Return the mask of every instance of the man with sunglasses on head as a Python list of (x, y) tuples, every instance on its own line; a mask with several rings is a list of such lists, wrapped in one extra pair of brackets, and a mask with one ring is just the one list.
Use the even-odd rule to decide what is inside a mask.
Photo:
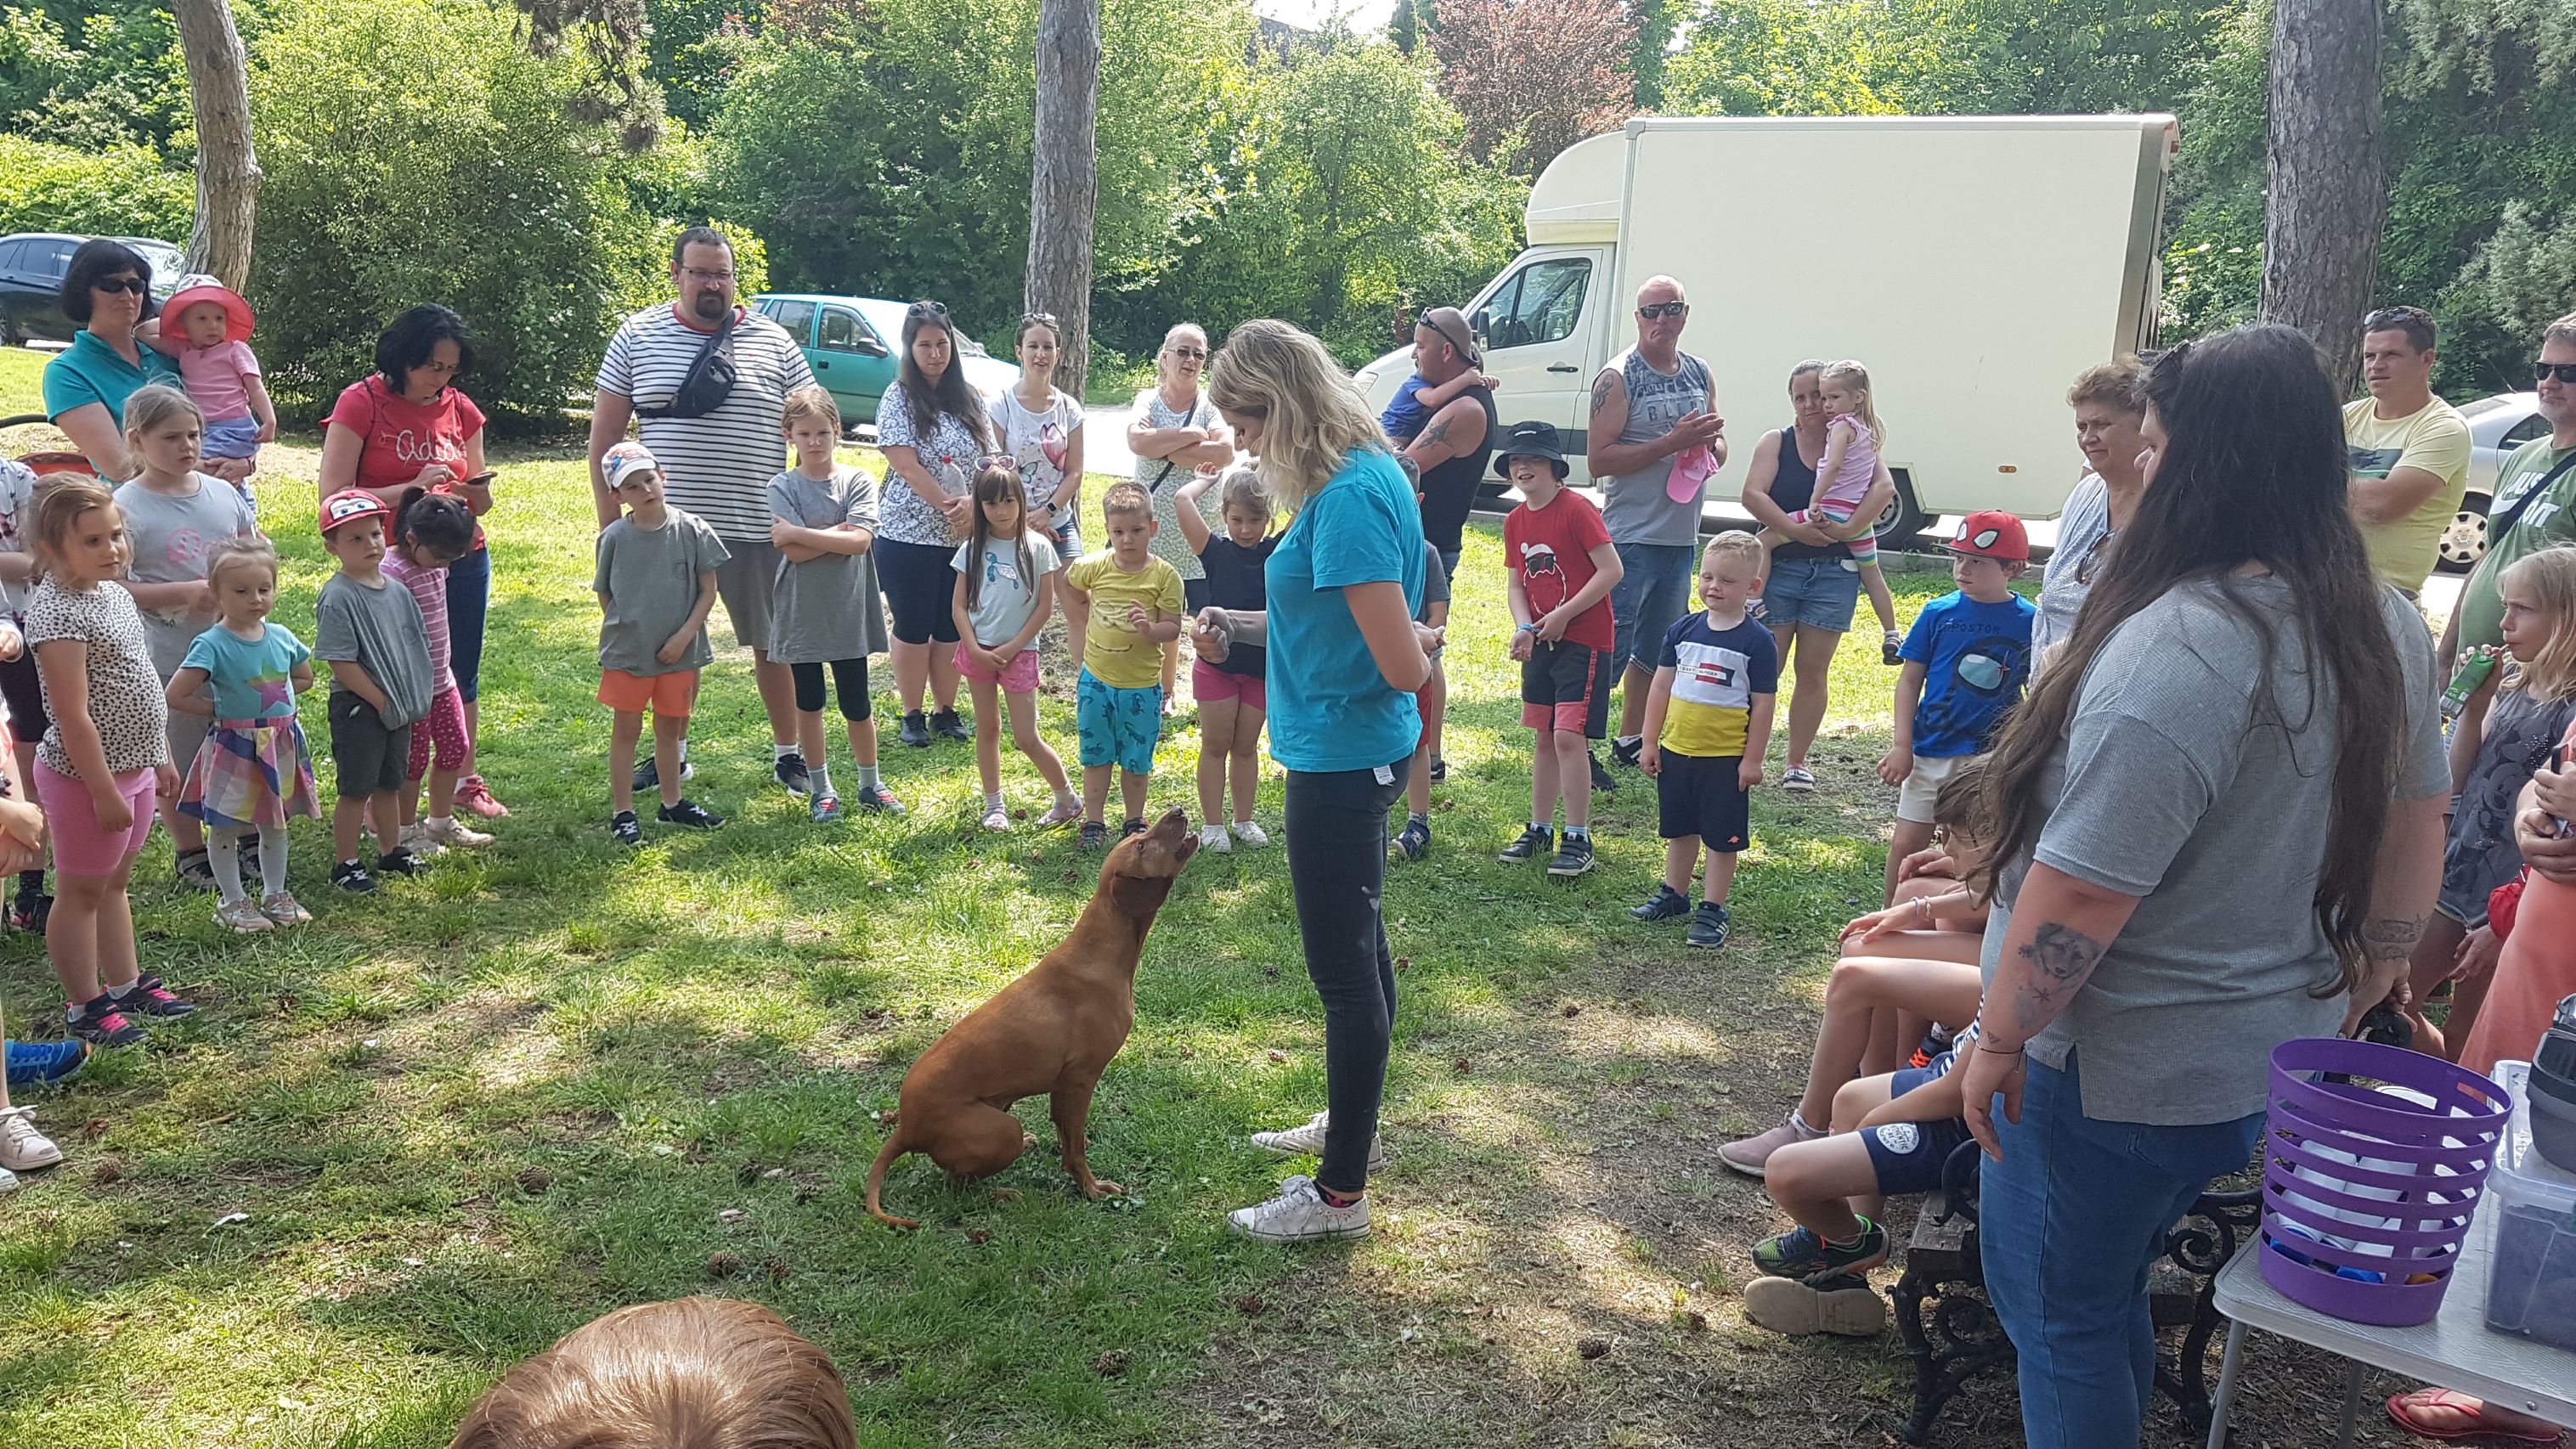
[[(1637, 342), (1606, 365), (1593, 385), (1586, 450), (1588, 466), (1603, 497), (1602, 514), (1625, 571), (1611, 596), (1616, 639), (1606, 667), (1623, 678), (1621, 721), (1611, 752), (1624, 765), (1638, 762), (1653, 671), (1651, 661), (1639, 662), (1690, 607), (1706, 478), (1677, 498), (1669, 486), (1676, 461), (1704, 444), (1720, 468), (1728, 457), (1723, 420), (1714, 410), (1713, 384), (1705, 362), (1678, 349), (1689, 310), (1680, 282), (1660, 274), (1644, 282), (1637, 295)], [(1595, 789), (1613, 788), (1608, 774), (1594, 762)]]
[(1482, 364), (1465, 316), (1456, 308), (1443, 306), (1426, 310), (1416, 325), (1414, 339), (1416, 374), (1432, 390), (1466, 377), (1469, 384), (1434, 412), (1415, 436), (1401, 444), (1401, 451), (1418, 469), (1425, 539), (1441, 557), (1445, 571), (1454, 575), (1462, 549), (1464, 524), (1482, 481), (1498, 427), (1492, 391), (1480, 377), (1469, 378)]
[(2576, 312), (2547, 324), (2533, 371), (2539, 413), (2553, 425), (2551, 434), (2524, 443), (2500, 464), (2489, 513), (2487, 551), (2466, 582), (2446, 628), (2441, 651), (2446, 675), (2463, 648), (2502, 646), (2500, 581), (2504, 572), (2525, 557), (2548, 547), (2576, 544)]
[[(773, 776), (793, 794), (806, 794), (810, 774), (796, 743), (797, 714), (792, 669), (767, 657), (780, 554), (772, 542), (768, 486), (788, 460), (781, 419), (788, 394), (815, 381), (796, 340), (764, 314), (736, 305), (734, 253), (722, 233), (704, 226), (684, 230), (674, 247), (669, 273), (676, 297), (628, 317), (613, 336), (598, 372), (588, 451), (597, 518), (604, 530), (622, 511), (602, 469), (602, 459), (636, 421), (643, 443), (663, 468), (667, 502), (710, 524), (730, 556), (716, 571), (719, 594), (738, 642), (753, 651), (756, 681), (773, 730)], [(638, 791), (657, 787), (656, 765), (649, 758), (636, 768), (633, 784)], [(726, 370), (711, 363), (730, 360), (730, 388), (718, 381)], [(681, 751), (683, 778), (689, 776), (685, 740)]]

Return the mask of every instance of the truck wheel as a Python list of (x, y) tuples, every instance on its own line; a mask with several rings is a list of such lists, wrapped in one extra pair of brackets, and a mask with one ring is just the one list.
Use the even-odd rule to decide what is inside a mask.
[(2465, 495), (2459, 510), (2446, 527), (2437, 544), (2437, 570), (2443, 574), (2464, 575), (2472, 571), (2483, 558), (2488, 545), (2488, 514), (2492, 504), (2491, 496), (2472, 492)]
[(1893, 470), (1895, 497), (1873, 526), (1873, 537), (1881, 547), (1903, 551), (1919, 544), (1921, 531), (1930, 520), (1918, 504), (1908, 470)]

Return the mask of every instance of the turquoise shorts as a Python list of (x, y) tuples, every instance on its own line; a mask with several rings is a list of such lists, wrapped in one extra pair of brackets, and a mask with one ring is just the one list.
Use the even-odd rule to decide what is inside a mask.
[(1080, 673), (1077, 692), (1077, 723), (1081, 763), (1086, 769), (1113, 765), (1141, 777), (1151, 773), (1161, 725), (1163, 693), (1159, 686), (1124, 688), (1107, 685), (1085, 668)]

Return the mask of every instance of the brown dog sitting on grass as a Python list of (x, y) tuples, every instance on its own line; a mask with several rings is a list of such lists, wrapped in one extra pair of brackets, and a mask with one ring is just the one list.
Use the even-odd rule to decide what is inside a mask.
[(1009, 1110), (1020, 1098), (1048, 1094), (1064, 1167), (1090, 1199), (1124, 1191), (1117, 1183), (1096, 1179), (1087, 1162), (1085, 1134), (1089, 1107), (1099, 1077), (1132, 1031), (1134, 977), (1146, 937), (1179, 872), (1198, 847), (1184, 811), (1174, 808), (1147, 831), (1124, 838), (1110, 851), (1094, 896), (1067, 938), (1033, 967), (948, 1031), (914, 1063), (900, 1087), (899, 1111), (867, 1177), (866, 1202), (872, 1215), (907, 1229), (920, 1223), (886, 1213), (879, 1203), (889, 1165), (907, 1152), (922, 1152), (957, 1179), (985, 1178), (1008, 1167), (1034, 1140)]

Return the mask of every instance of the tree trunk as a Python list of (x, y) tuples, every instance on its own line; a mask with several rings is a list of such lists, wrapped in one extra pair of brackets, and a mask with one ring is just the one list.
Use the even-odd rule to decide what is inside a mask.
[(2382, 92), (2380, 0), (2275, 0), (2269, 95), (2268, 167), (2269, 197), (2261, 308), (2264, 319), (2297, 326), (2319, 340), (2340, 391), (2350, 392), (2357, 372), (2359, 323), (2373, 301), (2377, 260), (2389, 202), (2381, 122)]
[(196, 215), (186, 253), (189, 270), (211, 274), (236, 291), (245, 286), (251, 262), (256, 200), (261, 178), (253, 146), (244, 48), (226, 0), (172, 0), (189, 76), (198, 146)]
[(1041, 0), (1036, 37), (1036, 90), (1029, 241), (1025, 279), (1026, 309), (1056, 314), (1064, 347), (1055, 384), (1078, 398), (1083, 394), (1088, 358), (1088, 319), (1097, 188), (1095, 126), (1102, 53), (1099, 0)]

